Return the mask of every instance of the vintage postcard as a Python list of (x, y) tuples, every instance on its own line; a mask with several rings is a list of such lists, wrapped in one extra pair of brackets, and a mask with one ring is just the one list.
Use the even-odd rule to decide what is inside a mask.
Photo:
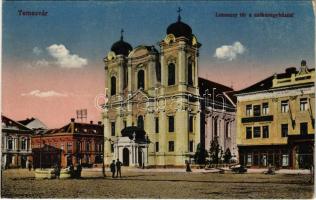
[(255, 1), (2, 1), (1, 118), (1, 198), (111, 198), (252, 199), (310, 199), (314, 196), (315, 73), (315, 1), (283, 1), (261, 0)]

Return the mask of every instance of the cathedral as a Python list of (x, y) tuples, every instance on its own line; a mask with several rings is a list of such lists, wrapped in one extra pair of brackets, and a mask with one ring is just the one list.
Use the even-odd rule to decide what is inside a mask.
[(107, 85), (106, 92), (108, 100), (104, 107), (103, 117), (104, 127), (104, 161), (107, 166), (114, 160), (119, 159), (126, 166), (146, 167), (155, 166), (182, 166), (194, 156), (198, 145), (206, 146), (205, 133), (200, 132), (205, 130), (205, 122), (201, 108), (201, 92), (198, 85), (207, 81), (198, 78), (198, 68), (199, 50), (201, 46), (189, 25), (181, 21), (180, 10), (178, 20), (167, 27), (166, 35), (159, 43), (159, 51), (153, 46), (145, 46), (141, 45), (134, 48), (124, 40), (122, 30), (120, 40), (114, 43), (104, 59)]

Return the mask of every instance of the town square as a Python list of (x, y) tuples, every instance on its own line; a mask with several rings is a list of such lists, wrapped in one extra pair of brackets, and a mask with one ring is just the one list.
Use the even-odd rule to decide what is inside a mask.
[(120, 198), (261, 199), (310, 199), (314, 197), (315, 67), (315, 3), (311, 1), (295, 2), (280, 1), (240, 2), (218, 1), (184, 2), (162, 1), (145, 2), (141, 1), (98, 1), (46, 2), (3, 1), (3, 27), (1, 141), (1, 198)]

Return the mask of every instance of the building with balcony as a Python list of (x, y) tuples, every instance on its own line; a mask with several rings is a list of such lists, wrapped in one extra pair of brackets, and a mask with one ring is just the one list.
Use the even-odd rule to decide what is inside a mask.
[(270, 165), (282, 168), (305, 168), (313, 162), (315, 110), (315, 69), (308, 68), (304, 59), (299, 70), (293, 67), (286, 69), (285, 73), (275, 74), (251, 86), (237, 92), (237, 144), (239, 152), (239, 160), (241, 164), (253, 167), (266, 167)]
[(2, 114), (2, 127), (1, 142), (2, 140), (1, 148), (2, 156), (1, 160), (2, 168), (14, 168), (19, 167), (24, 168), (28, 166), (26, 166), (27, 160), (31, 160), (32, 155), (31, 138), (33, 131), (22, 124), (7, 117)]
[(76, 122), (73, 117), (70, 122), (64, 126), (60, 128), (47, 130), (46, 132), (37, 134), (32, 137), (33, 157), (33, 162), (36, 168), (44, 168), (51, 167), (58, 163), (62, 167), (66, 167), (71, 164), (75, 165), (79, 163), (84, 166), (91, 166), (97, 164), (102, 164), (103, 146), (103, 126), (100, 121), (98, 124), (93, 124), (93, 122), (88, 123)]

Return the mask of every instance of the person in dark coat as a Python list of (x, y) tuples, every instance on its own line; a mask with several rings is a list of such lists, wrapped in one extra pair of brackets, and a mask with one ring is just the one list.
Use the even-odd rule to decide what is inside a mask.
[(29, 160), (28, 164), (28, 168), (30, 172), (32, 168), (32, 161)]
[(120, 160), (118, 159), (117, 158), (116, 167), (117, 172), (116, 176), (117, 178), (119, 173), (120, 177), (121, 179), (121, 170), (122, 162), (118, 161)]
[(115, 167), (116, 169), (115, 165), (115, 161), (114, 159), (110, 165), (110, 169), (112, 173), (112, 178), (115, 178)]
[(56, 164), (55, 166), (55, 170), (54, 168), (56, 177), (57, 178), (59, 179), (60, 177), (60, 172), (61, 170), (58, 164)]
[(77, 178), (81, 178), (81, 175), (82, 167), (80, 163), (77, 165)]

